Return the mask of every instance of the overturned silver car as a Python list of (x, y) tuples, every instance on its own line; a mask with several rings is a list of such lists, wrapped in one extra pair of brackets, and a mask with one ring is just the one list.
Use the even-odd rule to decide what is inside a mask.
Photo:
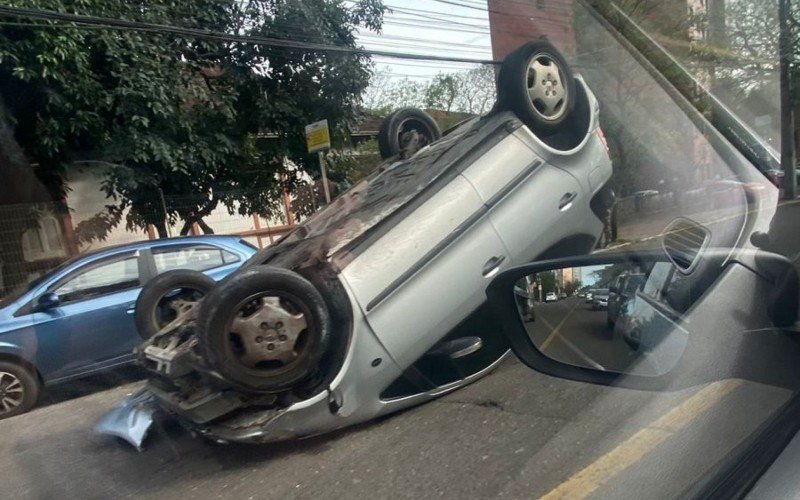
[(580, 77), (573, 76), (562, 56), (546, 41), (526, 43), (506, 58), (498, 77), (498, 103), (488, 115), (468, 120), (442, 135), (425, 113), (404, 108), (388, 117), (381, 132), (381, 152), (388, 157), (375, 172), (217, 285), (198, 273), (180, 270), (162, 274), (146, 285), (137, 303), (136, 320), (145, 340), (135, 353), (148, 375), (147, 388), (102, 419), (97, 429), (127, 439), (139, 448), (156, 410), (217, 441), (268, 442), (323, 433), (424, 402), (474, 381), (497, 366), (509, 349), (485, 306), (485, 288), (493, 276), (508, 267), (538, 259), (591, 252), (600, 237), (614, 196), (607, 185), (613, 169), (598, 123), (598, 102)]

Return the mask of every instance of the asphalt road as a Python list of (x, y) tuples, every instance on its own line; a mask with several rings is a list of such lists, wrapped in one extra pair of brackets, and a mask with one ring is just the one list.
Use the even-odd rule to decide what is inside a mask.
[(615, 371), (623, 371), (636, 358), (636, 354), (624, 341), (620, 335), (614, 335), (613, 328), (607, 325), (607, 309), (595, 310), (581, 298), (574, 296), (566, 299), (548, 303), (538, 303), (533, 307), (534, 313), (533, 321), (526, 322), (530, 337), (545, 354), (559, 361), (578, 366), (600, 368)]
[(550, 498), (609, 497), (640, 498), (645, 490), (650, 498), (679, 495), (691, 481), (701, 477), (789, 397), (788, 390), (733, 379), (675, 392), (657, 393), (591, 385), (553, 378), (532, 371), (512, 358), (492, 374), (472, 385), (427, 404), (378, 421), (306, 440), (268, 445), (218, 445), (193, 437), (176, 426), (162, 427), (149, 437), (143, 454), (111, 438), (93, 435), (90, 429), (98, 417), (141, 383), (134, 383), (50, 404), (30, 413), (0, 422), (0, 498), (245, 498), (382, 498), (395, 497), (530, 498), (550, 493)]

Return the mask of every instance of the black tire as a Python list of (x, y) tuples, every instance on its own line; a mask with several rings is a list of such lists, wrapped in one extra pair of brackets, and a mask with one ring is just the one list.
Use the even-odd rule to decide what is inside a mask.
[(401, 142), (401, 136), (405, 133), (415, 129), (419, 135), (419, 142), (415, 147), (405, 152), (412, 154), (417, 150), (437, 140), (442, 136), (440, 128), (430, 115), (421, 109), (408, 107), (399, 109), (388, 115), (381, 124), (378, 134), (378, 144), (381, 157), (385, 159), (399, 155), (406, 149)]
[[(498, 76), (498, 100), (496, 109), (514, 112), (535, 134), (545, 136), (549, 135), (560, 130), (574, 109), (577, 97), (575, 80), (569, 65), (555, 47), (547, 41), (540, 40), (526, 43), (509, 54), (504, 60)], [(532, 99), (527, 90), (531, 87), (547, 93), (547, 100), (540, 98)], [(538, 61), (540, 71), (546, 71), (545, 78), (536, 77), (536, 69), (529, 67)], [(552, 111), (548, 111), (548, 105), (552, 105)]]
[[(325, 300), (313, 284), (295, 272), (270, 266), (255, 266), (225, 282), (211, 291), (201, 305), (198, 333), (200, 350), (212, 369), (233, 384), (244, 390), (255, 392), (281, 392), (289, 389), (316, 372), (318, 363), (328, 346), (331, 329), (331, 320)], [(305, 319), (305, 325), (296, 327), (298, 331), (292, 333), (290, 325), (282, 325), (281, 321), (266, 323), (272, 318), (257, 315), (268, 306), (260, 300), (268, 297), (280, 299), (271, 306), (296, 318), (300, 315)], [(241, 328), (250, 327), (245, 331), (235, 332), (233, 323), (237, 318), (243, 322)], [(290, 361), (274, 359), (284, 355), (291, 357)]]
[(136, 302), (134, 318), (136, 327), (139, 334), (145, 340), (150, 338), (173, 319), (168, 310), (168, 303), (178, 298), (182, 298), (196, 303), (211, 290), (217, 284), (214, 280), (201, 272), (190, 270), (178, 269), (160, 274), (148, 282), (143, 288)]
[(32, 371), (18, 363), (2, 361), (0, 365), (0, 420), (25, 413), (34, 407), (38, 398), (40, 387), (38, 379)]

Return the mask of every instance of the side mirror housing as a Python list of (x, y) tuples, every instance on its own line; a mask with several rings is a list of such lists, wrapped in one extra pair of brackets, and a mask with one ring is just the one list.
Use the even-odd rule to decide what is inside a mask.
[[(795, 338), (780, 333), (773, 314), (768, 313), (776, 298), (786, 296), (785, 303), (796, 299), (797, 272), (785, 257), (760, 251), (741, 251), (726, 263), (722, 264), (731, 254), (731, 249), (713, 249), (703, 251), (704, 266), (699, 266), (690, 274), (682, 273), (663, 251), (606, 252), (582, 256), (535, 262), (509, 269), (497, 275), (486, 289), (488, 301), (514, 354), (528, 367), (548, 375), (591, 383), (642, 389), (682, 388), (725, 378), (750, 378), (753, 373), (764, 374), (752, 362), (738, 363), (740, 352), (768, 353), (763, 359), (795, 359), (800, 353)], [(605, 300), (592, 304), (577, 298), (555, 303), (538, 302), (519, 304), (510, 293), (512, 284), (525, 277), (542, 282), (571, 282), (573, 286), (590, 287), (608, 282), (615, 277), (626, 273), (640, 276), (644, 281), (638, 291), (620, 302), (621, 307), (608, 310)], [(767, 279), (765, 274), (739, 263), (753, 255), (768, 261), (784, 274), (793, 274), (792, 285), (784, 287)], [(702, 289), (687, 301), (687, 280)], [(780, 373), (771, 366), (767, 373), (776, 380), (798, 374)], [(787, 370), (794, 370), (796, 363), (787, 361)]]
[(610, 293), (619, 294), (619, 288), (613, 285), (609, 287), (609, 291)]
[(59, 296), (55, 293), (51, 292), (48, 292), (38, 297), (36, 311), (44, 311), (52, 309), (56, 307), (60, 304), (60, 300)]

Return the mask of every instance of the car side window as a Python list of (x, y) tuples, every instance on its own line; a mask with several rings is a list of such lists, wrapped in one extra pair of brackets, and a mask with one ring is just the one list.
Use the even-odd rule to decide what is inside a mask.
[(240, 257), (232, 252), (216, 247), (205, 245), (181, 245), (167, 247), (153, 248), (152, 252), (158, 274), (175, 269), (188, 269), (198, 271), (205, 271), (240, 261)]
[(138, 256), (130, 255), (125, 257), (104, 262), (97, 265), (90, 265), (85, 270), (81, 270), (51, 290), (58, 295), (62, 303), (77, 301), (108, 294), (140, 286)]

